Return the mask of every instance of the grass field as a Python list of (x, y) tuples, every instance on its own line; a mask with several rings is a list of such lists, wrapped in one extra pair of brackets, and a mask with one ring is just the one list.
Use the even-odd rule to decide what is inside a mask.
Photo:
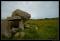
[(21, 38), (22, 37), (19, 38), (19, 36), (12, 38), (14, 39), (18, 39), (18, 38), (21, 39), (33, 39), (37, 40), (35, 39), (44, 40), (58, 40), (59, 34), (58, 36), (59, 32), (59, 20), (57, 19), (31, 19), (25, 23), (25, 27), (26, 27), (24, 31), (21, 32), (25, 32), (23, 34), (25, 35)]

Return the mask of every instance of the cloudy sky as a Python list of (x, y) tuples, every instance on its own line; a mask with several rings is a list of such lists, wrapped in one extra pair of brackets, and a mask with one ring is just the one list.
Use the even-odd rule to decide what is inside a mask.
[(17, 9), (20, 9), (29, 13), (30, 15), (31, 13), (31, 19), (35, 19), (39, 18), (37, 19), (46, 18), (59, 17), (59, 1), (1, 1), (1, 19), (3, 19), (11, 16), (13, 11)]

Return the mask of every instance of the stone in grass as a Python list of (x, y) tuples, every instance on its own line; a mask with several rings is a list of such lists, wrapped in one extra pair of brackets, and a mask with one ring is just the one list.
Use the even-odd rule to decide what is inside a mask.
[(38, 30), (38, 27), (35, 27), (36, 30)]
[(32, 30), (37, 31), (38, 31), (38, 27), (34, 25), (32, 26)]
[(24, 37), (25, 33), (23, 32), (17, 32), (14, 37), (18, 40), (22, 39)]

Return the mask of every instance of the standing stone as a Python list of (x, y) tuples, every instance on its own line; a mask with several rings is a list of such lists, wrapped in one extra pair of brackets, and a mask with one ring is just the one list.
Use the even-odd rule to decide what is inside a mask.
[(22, 20), (19, 22), (19, 28), (23, 30), (24, 30), (24, 24)]

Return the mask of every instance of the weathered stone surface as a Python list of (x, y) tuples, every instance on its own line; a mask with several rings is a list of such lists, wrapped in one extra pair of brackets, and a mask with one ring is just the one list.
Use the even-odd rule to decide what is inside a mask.
[(21, 19), (21, 17), (17, 16), (11, 18), (15, 19)]
[(6, 34), (4, 35), (9, 37), (11, 35), (10, 30), (10, 25), (8, 21), (2, 21), (1, 24), (1, 34)]
[(22, 20), (19, 22), (19, 28), (23, 30), (24, 30), (24, 24)]
[(17, 19), (21, 19), (21, 17), (17, 16), (13, 16), (15, 17), (8, 17), (7, 20), (12, 20)]
[(26, 12), (25, 12), (21, 10), (17, 9), (12, 13), (12, 17), (16, 16), (20, 16), (22, 18), (28, 19), (32, 16)]

